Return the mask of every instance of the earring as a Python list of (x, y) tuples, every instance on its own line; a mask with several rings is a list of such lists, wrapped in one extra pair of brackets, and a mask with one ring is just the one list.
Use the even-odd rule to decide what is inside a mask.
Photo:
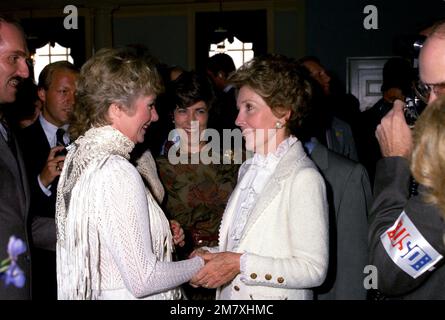
[(275, 125), (276, 130), (277, 129), (281, 129), (283, 125), (280, 121), (277, 121)]

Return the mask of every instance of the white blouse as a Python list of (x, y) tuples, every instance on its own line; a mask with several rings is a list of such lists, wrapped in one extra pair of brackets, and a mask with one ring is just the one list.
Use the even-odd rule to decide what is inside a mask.
[(299, 140), (295, 137), (291, 136), (282, 141), (275, 151), (264, 155), (256, 153), (241, 166), (238, 177), (238, 188), (240, 188), (240, 195), (236, 204), (234, 222), (229, 231), (230, 236), (228, 240), (228, 247), (231, 251), (235, 251), (238, 246), (246, 224), (262, 190), (273, 174), (277, 166), (281, 159), (288, 151), (293, 144)]

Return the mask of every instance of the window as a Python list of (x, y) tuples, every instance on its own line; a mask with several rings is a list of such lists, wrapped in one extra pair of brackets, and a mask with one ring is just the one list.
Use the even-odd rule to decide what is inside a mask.
[(44, 46), (38, 49), (36, 49), (36, 53), (32, 56), (34, 67), (34, 75), (36, 83), (38, 82), (38, 78), (41, 72), (46, 65), (58, 61), (68, 61), (74, 63), (71, 55), (70, 54), (72, 49), (63, 47), (57, 43), (55, 43), (54, 47), (51, 47), (50, 42)]
[(236, 68), (239, 68), (241, 65), (250, 60), (254, 57), (253, 44), (251, 43), (244, 43), (235, 37), (233, 43), (230, 43), (227, 38), (223, 41), (217, 44), (211, 44), (209, 53), (209, 57), (219, 53), (225, 53), (232, 57)]

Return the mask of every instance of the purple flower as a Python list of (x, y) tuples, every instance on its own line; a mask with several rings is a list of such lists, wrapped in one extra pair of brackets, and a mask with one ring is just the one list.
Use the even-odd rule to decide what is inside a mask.
[(25, 277), (24, 273), (17, 264), (13, 261), (7, 270), (2, 277), (4, 279), (6, 287), (7, 286), (11, 284), (12, 284), (18, 288), (22, 288), (24, 286), (25, 282)]
[(0, 262), (0, 280), (4, 281), (6, 286), (12, 284), (18, 288), (22, 288), (25, 283), (25, 277), (24, 273), (20, 268), (17, 263), (18, 256), (22, 254), (26, 251), (26, 246), (24, 242), (20, 239), (15, 237), (16, 236), (11, 236), (9, 240), (7, 248), (7, 252), (9, 257)]
[(9, 256), (12, 261), (17, 261), (18, 256), (26, 251), (26, 246), (24, 242), (19, 238), (14, 237), (16, 236), (11, 236), (8, 244), (7, 251)]

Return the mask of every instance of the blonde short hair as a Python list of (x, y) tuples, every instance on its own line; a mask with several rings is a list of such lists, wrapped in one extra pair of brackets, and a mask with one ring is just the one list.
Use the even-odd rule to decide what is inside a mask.
[(127, 110), (130, 114), (133, 110), (133, 102), (142, 95), (149, 95), (153, 94), (158, 95), (163, 89), (160, 77), (152, 60), (148, 57), (143, 57), (130, 48), (123, 49), (103, 49), (99, 51), (82, 66), (77, 84), (76, 93), (76, 103), (70, 127), (70, 135), (74, 139), (83, 134), (92, 127), (98, 127), (110, 124), (107, 118), (108, 108), (114, 103)]
[(438, 206), (445, 215), (445, 97), (441, 97), (429, 105), (421, 115), (416, 123), (414, 131), (414, 148), (411, 163), (411, 170), (414, 177), (419, 183), (426, 187), (425, 201)]

